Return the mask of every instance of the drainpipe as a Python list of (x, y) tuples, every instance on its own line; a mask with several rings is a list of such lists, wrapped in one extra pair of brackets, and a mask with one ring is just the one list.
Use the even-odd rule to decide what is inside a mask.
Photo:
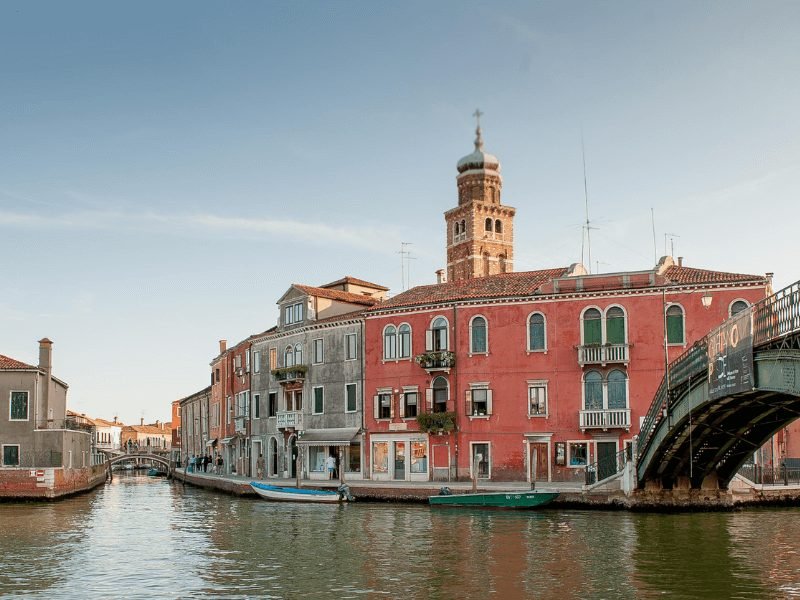
[[(366, 346), (365, 339), (365, 318), (359, 321), (359, 325), (361, 344), (361, 350), (360, 365), (361, 369), (360, 378), (362, 397), (361, 408), (361, 419), (360, 428), (362, 433), (361, 444), (361, 477), (365, 478), (365, 470), (364, 458), (367, 457), (366, 452), (364, 435), (366, 431), (365, 415), (366, 411), (364, 406), (366, 397), (366, 393), (365, 386), (366, 382), (365, 375), (365, 350)], [(340, 458), (340, 474), (343, 473), (343, 464)], [(348, 400), (345, 397), (345, 402)], [(342, 482), (344, 481), (342, 476)]]
[[(459, 364), (457, 360), (453, 372), (451, 389), (455, 389), (454, 404), (454, 413), (456, 416), (456, 421), (453, 433), (454, 445), (455, 469), (455, 479), (458, 480), (458, 431), (457, 433), (458, 419), (458, 370)], [(452, 351), (455, 355), (457, 347), (457, 305), (453, 304), (453, 337)]]

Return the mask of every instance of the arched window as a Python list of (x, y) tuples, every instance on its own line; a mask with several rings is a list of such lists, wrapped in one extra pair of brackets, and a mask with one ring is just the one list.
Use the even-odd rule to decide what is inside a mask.
[(620, 370), (612, 370), (608, 375), (607, 382), (608, 404), (608, 409), (627, 409), (627, 378), (625, 373)]
[(540, 313), (534, 313), (529, 316), (528, 349), (530, 351), (540, 351), (546, 349), (546, 338), (545, 321), (544, 316)]
[(621, 307), (614, 306), (609, 308), (606, 312), (606, 343), (611, 344), (625, 344), (625, 314)]
[(465, 234), (466, 230), (465, 220), (463, 219), (462, 218), (460, 225), (460, 232), (462, 235)]
[(396, 350), (396, 329), (393, 325), (389, 325), (384, 330), (383, 349), (384, 347), (384, 359), (394, 359), (397, 357)]
[(294, 352), (294, 365), (301, 365), (303, 362), (303, 358), (302, 345), (299, 343), (295, 345)]
[(490, 232), (491, 232), (493, 227), (492, 220), (491, 218), (486, 218), (485, 223), (485, 231)]
[(499, 219), (495, 221), (494, 229), (495, 227), (495, 233), (501, 234), (503, 232), (503, 228), (502, 223)]
[(487, 324), (486, 319), (480, 316), (474, 316), (470, 323), (470, 353), (487, 353)]
[(437, 317), (433, 322), (431, 330), (432, 330), (432, 351), (444, 351), (448, 350), (448, 323), (446, 319), (442, 317)]
[(585, 374), (584, 381), (584, 400), (585, 410), (599, 410), (603, 409), (603, 401), (602, 378), (601, 374), (597, 371), (590, 371)]
[(293, 350), (292, 346), (287, 346), (285, 350), (284, 357), (284, 367), (290, 367), (294, 365), (294, 357)]
[(454, 231), (453, 233), (454, 237), (458, 237), (459, 233), (460, 233), (459, 228), (459, 224), (457, 221), (454, 225)]
[(409, 358), (411, 355), (411, 327), (407, 324), (400, 324), (398, 331), (398, 358)]
[(590, 308), (585, 311), (583, 317), (583, 344), (587, 346), (592, 345), (601, 345), (601, 314), (599, 310), (595, 308)]
[(731, 304), (730, 309), (730, 316), (733, 316), (747, 309), (749, 305), (746, 301), (742, 300), (736, 300)]
[(666, 316), (667, 342), (675, 344), (681, 344), (685, 343), (684, 332), (684, 312), (681, 306), (674, 304), (667, 307)]
[(432, 391), (433, 401), (432, 406), (433, 412), (447, 412), (448, 390), (449, 388), (447, 379), (439, 375), (432, 383)]

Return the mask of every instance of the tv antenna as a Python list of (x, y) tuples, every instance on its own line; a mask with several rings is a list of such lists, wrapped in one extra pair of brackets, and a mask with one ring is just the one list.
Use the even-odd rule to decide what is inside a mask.
[(670, 246), (670, 250), (669, 255), (674, 257), (674, 239), (677, 237), (681, 237), (677, 234), (673, 233), (664, 233), (664, 253), (667, 254), (667, 240), (669, 239)]
[(414, 244), (401, 241), (401, 250), (397, 253), (400, 255), (401, 265), (401, 289), (404, 291), (410, 287), (410, 260), (416, 260), (416, 258), (411, 256), (411, 251), (406, 249), (407, 247)]
[[(597, 228), (591, 226), (589, 215), (588, 190), (586, 171), (585, 150), (583, 132), (581, 132), (581, 147), (582, 153), (583, 175), (585, 202), (585, 223), (582, 227), (582, 232), (586, 235), (582, 235), (581, 256), (581, 263), (588, 266), (589, 272), (591, 275), (591, 242), (590, 231)], [(584, 261), (584, 241), (587, 252), (587, 261)]]

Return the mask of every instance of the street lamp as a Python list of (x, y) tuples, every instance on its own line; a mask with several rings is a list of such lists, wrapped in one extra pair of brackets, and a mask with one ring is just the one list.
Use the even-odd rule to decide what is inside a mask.
[(713, 299), (713, 298), (710, 292), (707, 291), (702, 295), (701, 300), (702, 304), (705, 309), (709, 309), (712, 303)]

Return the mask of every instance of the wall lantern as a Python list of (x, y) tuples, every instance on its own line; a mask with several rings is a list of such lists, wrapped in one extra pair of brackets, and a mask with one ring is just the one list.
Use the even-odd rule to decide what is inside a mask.
[(706, 292), (702, 295), (701, 300), (703, 307), (707, 309), (711, 306), (713, 298), (710, 292)]

